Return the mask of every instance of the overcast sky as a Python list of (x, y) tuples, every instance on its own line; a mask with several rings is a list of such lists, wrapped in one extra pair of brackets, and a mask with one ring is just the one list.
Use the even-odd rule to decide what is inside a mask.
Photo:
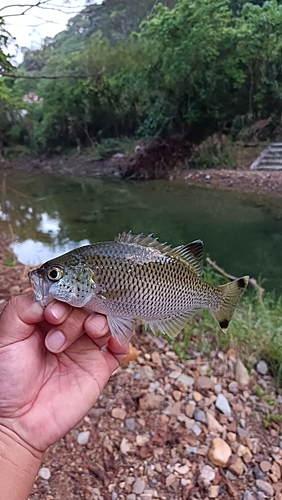
[[(48, 0), (42, 8), (34, 7), (23, 15), (20, 14), (27, 8), (19, 6), (26, 4), (36, 4), (39, 0), (19, 0), (18, 6), (15, 6), (18, 0), (0, 0), (0, 16), (3, 15), (7, 29), (16, 40), (15, 41), (19, 48), (17, 49), (15, 45), (9, 47), (10, 54), (15, 54), (17, 62), (21, 62), (22, 58), (20, 48), (22, 47), (35, 48), (39, 48), (43, 42), (46, 36), (54, 37), (59, 32), (63, 30), (66, 26), (68, 19), (72, 17), (86, 6), (85, 0)], [(102, 0), (89, 0), (87, 4), (102, 3)]]

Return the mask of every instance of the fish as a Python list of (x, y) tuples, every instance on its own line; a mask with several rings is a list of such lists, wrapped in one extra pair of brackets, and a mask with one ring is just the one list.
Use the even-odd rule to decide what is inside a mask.
[(147, 236), (143, 234), (134, 235), (131, 231), (121, 233), (112, 241), (97, 243), (80, 247), (48, 261), (38, 268), (29, 272), (29, 277), (34, 290), (36, 300), (45, 306), (54, 299), (65, 302), (73, 306), (106, 315), (111, 334), (122, 345), (129, 341), (134, 331), (136, 320), (143, 320), (155, 335), (159, 331), (173, 339), (186, 327), (191, 313), (199, 309), (208, 309), (218, 323), (221, 329), (226, 332), (238, 302), (248, 284), (249, 277), (245, 276), (218, 287), (203, 279), (203, 240), (196, 240), (188, 244), (175, 247), (161, 242), (151, 234)]

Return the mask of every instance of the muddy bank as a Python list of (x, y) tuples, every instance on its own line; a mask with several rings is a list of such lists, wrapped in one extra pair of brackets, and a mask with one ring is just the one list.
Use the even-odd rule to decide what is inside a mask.
[[(209, 169), (199, 170), (187, 168), (176, 168), (170, 169), (165, 176), (171, 181), (175, 180), (198, 186), (220, 189), (237, 190), (247, 192), (282, 195), (282, 171), (251, 171), (244, 165), (243, 169), (234, 170), (224, 169)], [(125, 172), (130, 171), (132, 163), (132, 158), (126, 157), (115, 157), (108, 159), (96, 159), (86, 158), (82, 156), (62, 157), (54, 157), (48, 158), (27, 157), (10, 162), (6, 161), (1, 167), (2, 170), (22, 170), (33, 173), (37, 172), (49, 174), (79, 176), (91, 178), (111, 177), (124, 178)]]

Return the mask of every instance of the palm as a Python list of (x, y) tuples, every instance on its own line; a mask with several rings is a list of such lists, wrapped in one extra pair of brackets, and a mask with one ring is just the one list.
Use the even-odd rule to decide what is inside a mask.
[(78, 339), (64, 352), (56, 355), (51, 353), (45, 348), (44, 341), (46, 326), (42, 325), (35, 326), (32, 334), (24, 340), (0, 348), (0, 378), (1, 382), (0, 401), (0, 424), (7, 426), (33, 447), (42, 451), (72, 428), (85, 414), (97, 399), (113, 368), (110, 358), (105, 356), (89, 337), (84, 335)]

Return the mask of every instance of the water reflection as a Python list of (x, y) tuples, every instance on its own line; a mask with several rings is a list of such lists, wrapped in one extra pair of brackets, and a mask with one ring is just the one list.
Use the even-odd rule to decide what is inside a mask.
[(20, 261), (35, 265), (80, 245), (113, 239), (118, 232), (130, 229), (134, 232), (155, 233), (161, 241), (168, 241), (175, 246), (201, 237), (204, 241), (206, 250), (212, 259), (232, 274), (237, 275), (250, 274), (255, 277), (261, 275), (267, 279), (266, 284), (267, 288), (282, 287), (282, 201), (274, 204), (268, 198), (245, 195), (239, 193), (212, 191), (164, 181), (140, 182), (109, 182), (93, 179), (77, 179), (44, 175), (31, 175), (20, 172), (0, 173), (0, 231), (9, 236), (14, 235), (14, 248)]

